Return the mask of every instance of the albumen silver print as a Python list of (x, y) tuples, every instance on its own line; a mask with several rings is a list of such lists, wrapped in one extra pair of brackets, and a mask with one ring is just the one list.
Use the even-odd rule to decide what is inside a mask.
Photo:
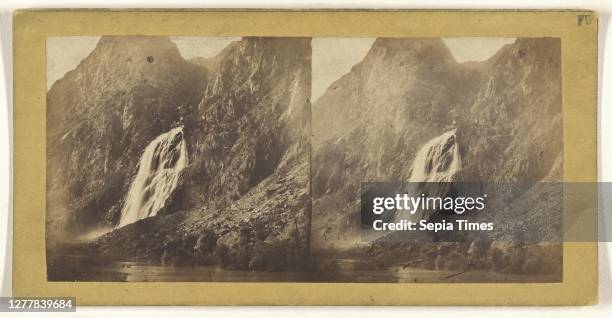
[[(563, 261), (562, 245), (548, 234), (559, 227), (563, 192), (546, 182), (563, 181), (563, 122), (561, 84), (561, 40), (557, 38), (365, 38), (131, 36), (47, 36), (46, 189), (46, 234), (47, 280), (64, 281), (387, 282), (408, 283), (451, 282), (561, 282)], [(467, 235), (460, 241), (432, 235), (429, 242), (394, 240), (395, 232), (364, 240), (360, 210), (365, 182), (408, 182), (418, 185), (405, 191), (416, 196), (426, 193), (454, 197), (460, 182), (491, 183), (531, 182), (532, 186), (513, 189), (487, 202), (491, 215), (511, 232), (539, 232), (540, 241), (511, 239), (502, 235), (485, 240)], [(417, 214), (428, 221), (450, 221), (446, 211)], [(530, 208), (521, 217), (509, 218), (513, 210), (522, 209), (521, 202), (530, 202)], [(388, 221), (399, 221), (407, 216), (395, 212)]]

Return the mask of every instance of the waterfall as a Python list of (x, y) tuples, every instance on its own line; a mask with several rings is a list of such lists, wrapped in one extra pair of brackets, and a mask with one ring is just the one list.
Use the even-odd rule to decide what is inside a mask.
[(456, 130), (452, 130), (432, 139), (421, 148), (416, 155), (412, 165), (412, 171), (409, 182), (452, 182), (455, 175), (461, 168), (461, 159), (458, 145), (456, 139)]
[[(447, 194), (450, 188), (450, 183), (454, 181), (455, 175), (461, 170), (461, 158), (456, 136), (456, 128), (428, 141), (425, 145), (420, 148), (415, 157), (412, 164), (412, 171), (409, 180), (409, 188), (407, 192), (410, 196), (417, 197), (424, 193), (430, 197), (441, 197)], [(393, 221), (407, 220), (418, 221), (426, 218), (428, 211), (421, 211), (411, 214), (404, 210), (397, 210)]]
[(137, 174), (131, 185), (122, 210), (118, 228), (148, 217), (155, 216), (164, 206), (167, 200), (176, 188), (178, 184), (181, 172), (188, 164), (186, 144), (183, 135), (183, 127), (177, 127), (160, 135), (147, 146), (141, 158)]

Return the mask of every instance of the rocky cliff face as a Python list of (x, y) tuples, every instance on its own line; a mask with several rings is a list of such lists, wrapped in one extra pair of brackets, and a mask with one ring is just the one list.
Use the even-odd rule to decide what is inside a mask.
[[(433, 138), (455, 129), (461, 156), (461, 168), (454, 178), (461, 181), (520, 181), (561, 180), (562, 144), (560, 58), (560, 44), (558, 39), (520, 39), (504, 48), (486, 62), (458, 64), (440, 39), (378, 39), (364, 60), (331, 86), (313, 106), (313, 213), (312, 244), (315, 249), (352, 247), (358, 239), (360, 181), (408, 181), (413, 173), (411, 169), (416, 153)], [(544, 212), (556, 210), (534, 207), (534, 217), (544, 220), (551, 217)]]
[(313, 246), (352, 246), (359, 227), (359, 212), (360, 183), (364, 181), (382, 181), (409, 180), (411, 174), (410, 167), (419, 148), (429, 140), (455, 127), (458, 119), (473, 102), (479, 87), (483, 81), (481, 67), (458, 65), (441, 39), (378, 39), (362, 62), (353, 67), (352, 71), (331, 85), (324, 95), (313, 106), (313, 229)]
[(466, 108), (466, 112), (458, 126), (463, 140), (466, 165), (462, 179), (467, 180), (508, 181), (538, 181), (544, 179), (552, 181), (560, 181), (562, 174), (562, 149), (563, 131), (562, 127), (561, 90), (560, 39), (544, 38), (542, 39), (519, 39), (512, 45), (507, 45), (486, 63), (488, 76), (482, 84), (473, 103)]
[(195, 159), (188, 169), (189, 175), (184, 191), (189, 193), (179, 194), (182, 200), (175, 200), (184, 208), (207, 206), (224, 206), (242, 196), (276, 171), (279, 167), (284, 166), (298, 158), (305, 159), (309, 150), (308, 138), (310, 118), (309, 90), (310, 86), (310, 39), (264, 38), (245, 38), (222, 52), (217, 75), (208, 86), (203, 98), (193, 116), (186, 119), (186, 134), (189, 138), (189, 151)]
[[(554, 39), (519, 39), (485, 62), (458, 64), (441, 39), (378, 39), (362, 62), (333, 84), (312, 107), (309, 99), (311, 87), (311, 55), (310, 38), (246, 38), (231, 44), (217, 56), (207, 60), (185, 61), (168, 37), (103, 37), (97, 47), (78, 67), (52, 86), (47, 97), (47, 230), (48, 248), (65, 238), (71, 243), (62, 248), (99, 257), (160, 261), (166, 264), (214, 264), (248, 270), (277, 270), (304, 268), (309, 250), (333, 249), (346, 250), (359, 239), (359, 202), (361, 181), (410, 181), (418, 151), (434, 139), (445, 136), (436, 157), (445, 162), (447, 146), (452, 144), (453, 158), (461, 158), (448, 177), (466, 181), (521, 181), (560, 180), (562, 171), (562, 129), (560, 63), (560, 42)], [(139, 169), (139, 161), (152, 140), (180, 126), (188, 161), (172, 179), (172, 189), (163, 207), (148, 217), (116, 229), (128, 190)], [(554, 189), (538, 188), (517, 194), (534, 205), (530, 223), (541, 227), (554, 218), (552, 206), (536, 206), (538, 196), (555, 194)], [(401, 246), (403, 256), (433, 263), (425, 247)], [(115, 230), (96, 239), (72, 244), (77, 235), (107, 227)], [(372, 246), (373, 253), (399, 255), (383, 242)], [(424, 160), (419, 171), (426, 174), (427, 164)], [(470, 245), (455, 248), (466, 254)], [(141, 184), (149, 184), (145, 173)], [(135, 197), (148, 198), (148, 192)]]
[[(62, 145), (51, 161), (56, 162), (71, 153), (84, 156), (72, 170), (74, 176), (90, 167), (97, 169), (79, 178), (98, 185), (91, 190), (94, 194), (113, 192), (104, 198), (105, 205), (85, 194), (76, 196), (83, 206), (80, 210), (61, 211), (70, 216), (93, 213), (92, 223), (100, 224), (102, 218), (110, 213), (114, 218), (107, 223), (115, 225), (118, 220), (113, 212), (120, 211), (130, 183), (137, 171), (137, 163), (148, 144), (159, 135), (178, 125), (182, 126), (181, 138), (186, 144), (189, 164), (181, 171), (177, 188), (156, 215), (124, 226), (94, 240), (67, 247), (82, 254), (123, 259), (139, 259), (174, 264), (218, 264), (235, 268), (279, 270), (304, 266), (308, 248), (310, 193), (309, 173), (310, 133), (310, 39), (294, 38), (247, 38), (231, 44), (215, 58), (213, 70), (206, 70), (182, 59), (174, 45), (165, 38), (102, 39), (96, 50), (73, 72), (55, 86), (49, 94), (50, 106), (61, 107), (71, 94), (96, 97), (96, 103), (86, 103), (82, 112), (89, 122), (78, 116), (52, 128), (59, 134), (85, 122), (106, 130), (102, 133), (92, 132), (87, 125), (74, 134), (70, 147)], [(79, 93), (79, 73), (99, 80), (92, 89)], [(84, 143), (96, 143), (105, 141), (115, 152), (106, 149), (104, 144), (92, 148), (101, 155), (91, 158)], [(111, 63), (108, 56), (126, 63), (139, 63), (132, 69), (123, 64), (106, 70)], [(122, 43), (121, 49), (103, 49), (110, 40)], [(66, 180), (70, 177), (53, 165), (49, 171), (59, 171), (57, 177)], [(49, 122), (55, 125), (60, 115), (49, 115)], [(165, 69), (149, 69), (158, 62)], [(106, 116), (117, 121), (108, 123)], [(135, 197), (148, 197), (147, 192)], [(59, 179), (52, 184), (62, 184)]]
[[(193, 160), (187, 170), (184, 184), (177, 193), (171, 209), (192, 211), (187, 232), (197, 235), (203, 231), (213, 231), (218, 237), (217, 246), (228, 246), (234, 267), (252, 269), (305, 266), (308, 250), (310, 193), (309, 170), (310, 142), (310, 64), (311, 52), (310, 39), (292, 38), (245, 38), (222, 51), (216, 77), (209, 84), (194, 116), (186, 120), (185, 130)], [(263, 257), (271, 252), (277, 256)]]
[(180, 122), (182, 117), (200, 101), (209, 72), (182, 59), (175, 44), (165, 37), (102, 37), (93, 52), (83, 60), (75, 70), (69, 72), (52, 86), (47, 95), (47, 205), (50, 234), (71, 232), (76, 234), (104, 224), (111, 225), (118, 221), (122, 200), (137, 169), (137, 164), (146, 145), (159, 135)]

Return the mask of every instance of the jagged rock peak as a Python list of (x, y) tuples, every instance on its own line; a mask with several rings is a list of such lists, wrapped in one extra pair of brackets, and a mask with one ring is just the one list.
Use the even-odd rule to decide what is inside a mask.
[(391, 56), (397, 58), (408, 59), (416, 61), (420, 63), (433, 62), (456, 63), (455, 59), (446, 44), (439, 38), (378, 38), (373, 44), (365, 60), (375, 57)]
[(505, 62), (510, 62), (526, 64), (539, 64), (543, 65), (553, 63), (553, 68), (559, 68), (561, 44), (559, 38), (519, 38), (512, 44), (507, 44), (502, 48), (492, 57), (488, 61), (489, 64), (494, 64), (501, 60)]
[(256, 69), (269, 68), (277, 69), (295, 64), (295, 59), (310, 60), (311, 56), (311, 38), (305, 38), (250, 37), (249, 37), (244, 37), (241, 41), (230, 44), (223, 52), (225, 55), (220, 66), (220, 72), (235, 72), (238, 76), (247, 71), (252, 71)]
[[(155, 63), (155, 59), (168, 59), (177, 60), (182, 59), (177, 46), (169, 37), (163, 36), (102, 36), (96, 48), (91, 54), (104, 52), (118, 55), (127, 59), (131, 59), (131, 62), (139, 64), (147, 63), (151, 64)], [(149, 57), (153, 57), (152, 61)]]
[(95, 86), (97, 90), (101, 87), (114, 86), (113, 82), (118, 81), (133, 85), (140, 82), (134, 81), (140, 78), (164, 78), (169, 73), (176, 73), (177, 64), (182, 66), (187, 63), (181, 56), (177, 46), (168, 37), (162, 36), (102, 36), (95, 49), (73, 70), (67, 73), (50, 88), (51, 96), (57, 85), (70, 85), (66, 81), (78, 81), (82, 87)]

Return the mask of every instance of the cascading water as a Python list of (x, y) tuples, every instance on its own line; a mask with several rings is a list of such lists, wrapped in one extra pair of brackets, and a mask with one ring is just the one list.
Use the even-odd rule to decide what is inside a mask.
[(177, 127), (159, 136), (147, 146), (141, 158), (138, 171), (136, 177), (132, 183), (123, 207), (118, 228), (148, 217), (155, 216), (164, 205), (177, 186), (179, 181), (181, 171), (187, 166), (188, 162), (186, 145), (183, 135), (183, 127)]
[(456, 173), (461, 169), (461, 159), (458, 145), (456, 139), (456, 130), (452, 130), (432, 139), (421, 148), (413, 160), (410, 182), (452, 182)]
[[(448, 193), (450, 187), (450, 183), (454, 181), (455, 175), (461, 170), (461, 158), (456, 136), (456, 128), (430, 140), (418, 151), (412, 164), (412, 171), (409, 180), (409, 188), (406, 192), (411, 196), (416, 197), (424, 193), (429, 197), (441, 197)], [(417, 211), (412, 214), (404, 210), (397, 210), (394, 219), (395, 223), (404, 220), (420, 221), (425, 218), (425, 211)]]

